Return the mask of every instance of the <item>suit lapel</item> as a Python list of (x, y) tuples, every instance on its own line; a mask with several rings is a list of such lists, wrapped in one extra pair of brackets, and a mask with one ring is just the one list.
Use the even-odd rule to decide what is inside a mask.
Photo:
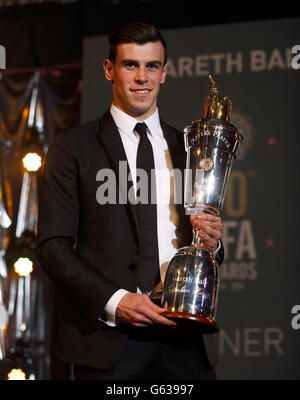
[(167, 142), (171, 157), (174, 170), (175, 168), (179, 169), (183, 172), (185, 168), (185, 160), (186, 160), (184, 148), (184, 142), (183, 137), (182, 135), (182, 140), (175, 131), (167, 124), (162, 120), (160, 120), (160, 121), (164, 136)]
[[(184, 185), (184, 172), (186, 165), (186, 158), (184, 146), (183, 134), (181, 138), (176, 131), (163, 121), (161, 119), (161, 125), (163, 132), (165, 138), (167, 142), (171, 158), (173, 167), (174, 170), (179, 169), (181, 172), (181, 176), (182, 178), (180, 183), (182, 191), (181, 192), (181, 199), (183, 199)], [(182, 206), (179, 203), (178, 206)], [(177, 212), (179, 209), (177, 206)]]
[[(127, 178), (130, 170), (129, 169), (127, 158), (120, 135), (109, 110), (102, 116), (99, 122), (99, 129), (96, 135), (96, 137), (101, 146), (104, 150), (111, 167), (116, 175), (120, 190), (125, 201), (124, 205), (137, 243), (139, 246), (138, 229), (135, 206), (131, 204), (128, 198), (128, 192), (130, 185), (130, 181), (128, 182)], [(123, 177), (120, 180), (119, 167), (119, 162), (121, 161), (126, 162), (127, 169), (125, 183)]]

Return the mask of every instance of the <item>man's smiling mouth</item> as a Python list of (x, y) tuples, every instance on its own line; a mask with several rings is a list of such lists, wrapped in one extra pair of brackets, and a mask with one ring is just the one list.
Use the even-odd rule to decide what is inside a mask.
[(151, 92), (151, 89), (141, 89), (133, 90), (135, 89), (130, 89), (131, 91), (137, 94), (147, 94)]

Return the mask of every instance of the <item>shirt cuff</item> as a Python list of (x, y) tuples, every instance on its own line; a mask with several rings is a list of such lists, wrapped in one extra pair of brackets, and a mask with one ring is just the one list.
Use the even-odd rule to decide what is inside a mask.
[(219, 239), (219, 243), (217, 249), (213, 252), (215, 253), (213, 253), (215, 257), (221, 248), (221, 242)]
[(116, 326), (116, 321), (115, 317), (116, 309), (121, 299), (125, 294), (129, 293), (130, 292), (124, 289), (120, 289), (114, 293), (108, 301), (105, 307), (104, 308), (104, 316), (98, 318), (108, 326)]

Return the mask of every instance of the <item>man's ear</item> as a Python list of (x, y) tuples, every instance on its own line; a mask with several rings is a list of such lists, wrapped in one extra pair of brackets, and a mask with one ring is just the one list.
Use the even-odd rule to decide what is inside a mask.
[(109, 59), (105, 59), (103, 63), (104, 73), (107, 80), (112, 82), (113, 84), (114, 80), (114, 69), (113, 64)]
[(160, 83), (162, 84), (165, 83), (167, 71), (167, 62), (163, 67), (161, 79)]

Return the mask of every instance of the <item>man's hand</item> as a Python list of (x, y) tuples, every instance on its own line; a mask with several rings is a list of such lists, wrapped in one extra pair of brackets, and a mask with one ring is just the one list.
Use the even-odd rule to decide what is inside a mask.
[(146, 294), (128, 293), (121, 299), (116, 310), (117, 323), (122, 323), (136, 327), (146, 327), (154, 324), (171, 326), (176, 326), (175, 322), (160, 315), (165, 309), (158, 306), (153, 303)]
[(198, 229), (200, 238), (203, 240), (204, 247), (211, 252), (214, 252), (217, 248), (222, 235), (222, 231), (223, 225), (220, 217), (214, 216), (210, 214), (203, 213), (198, 215), (191, 215), (190, 217), (191, 223), (194, 229)]

